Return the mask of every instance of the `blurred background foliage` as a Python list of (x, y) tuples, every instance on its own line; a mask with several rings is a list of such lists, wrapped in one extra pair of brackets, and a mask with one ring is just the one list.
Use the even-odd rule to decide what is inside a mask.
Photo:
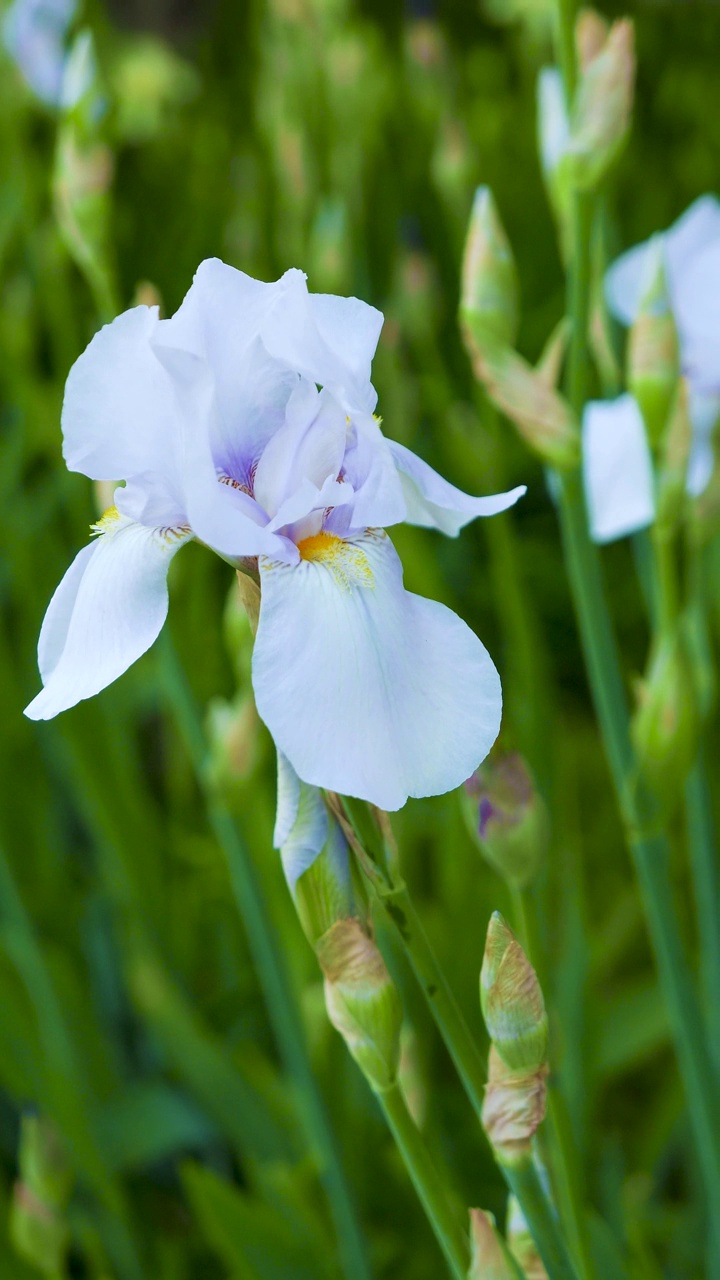
[[(315, 959), (301, 932), (271, 845), (275, 787), (273, 747), (248, 698), (247, 647), (227, 566), (193, 546), (173, 565), (168, 635), (116, 685), (49, 724), (28, 724), (21, 710), (37, 689), (36, 640), (47, 600), (98, 513), (98, 494), (61, 462), (60, 410), (66, 373), (97, 327), (102, 300), (72, 262), (52, 207), (58, 114), (38, 103), (5, 53), (0, 69), (0, 472), (2, 523), (0, 667), (0, 1277), (21, 1280), (40, 1274), (31, 1257), (62, 1260), (47, 1275), (127, 1280), (283, 1280), (342, 1275), (328, 1208), (250, 958), (224, 858), (206, 816), (206, 794), (230, 808), (254, 860), (302, 1012), (311, 1054), (364, 1230), (374, 1276), (430, 1280), (444, 1265), (368, 1089), (326, 1019)], [(457, 542), (409, 527), (393, 531), (410, 588), (452, 605), (480, 633), (500, 668), (507, 700), (503, 744), (524, 751), (550, 804), (551, 856), (533, 892), (543, 928), (539, 965), (550, 1013), (553, 1079), (578, 1151), (576, 1176), (607, 1225), (595, 1224), (596, 1249), (609, 1258), (619, 1244), (633, 1278), (700, 1274), (704, 1245), (681, 1093), (640, 912), (586, 691), (552, 505), (541, 470), (507, 426), (498, 427), (475, 389), (456, 325), (460, 257), (475, 184), (491, 184), (517, 256), (523, 301), (520, 347), (533, 360), (564, 309), (563, 275), (536, 154), (534, 97), (537, 69), (552, 58), (545, 0), (401, 4), (400, 0), (88, 1), (78, 18), (93, 30), (106, 105), (99, 125), (111, 194), (106, 295), (120, 308), (157, 294), (167, 315), (177, 307), (201, 258), (214, 255), (264, 280), (301, 265), (313, 290), (356, 294), (381, 308), (387, 318), (373, 372), (385, 429), (472, 493), (527, 482), (529, 495), (512, 513), (470, 527)], [(665, 226), (716, 180), (720, 138), (717, 5), (648, 2), (635, 7), (639, 68), (634, 130), (608, 197), (610, 241), (618, 250)], [(496, 906), (512, 915), (505, 884), (478, 858), (453, 795), (410, 804), (394, 821), (406, 876), (473, 1031), (484, 1044), (476, 987), (487, 919)], [(407, 1007), (405, 1084), (464, 1201), (504, 1214), (504, 1188), (426, 1010), (391, 936), (379, 935)], [(627, 543), (605, 553), (629, 681), (643, 666), (648, 633)], [(207, 760), (187, 749), (188, 716), (206, 720)], [(687, 902), (684, 862), (677, 863), (678, 893)], [(39, 1214), (33, 1196), (56, 1209)]]

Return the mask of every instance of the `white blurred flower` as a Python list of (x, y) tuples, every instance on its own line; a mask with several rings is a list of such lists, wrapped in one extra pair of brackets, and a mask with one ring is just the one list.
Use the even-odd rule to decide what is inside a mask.
[(293, 269), (272, 285), (258, 282), (214, 259), (203, 262), (178, 313), (160, 321), (156, 308), (138, 307), (124, 313), (98, 333), (69, 374), (63, 409), (64, 456), (69, 467), (97, 480), (123, 476), (127, 483), (115, 492), (116, 507), (96, 525), (97, 540), (80, 552), (50, 603), (39, 639), (39, 665), (45, 688), (26, 710), (30, 718), (47, 719), (110, 684), (153, 643), (167, 615), (167, 568), (177, 549), (193, 536), (240, 568), (256, 565), (263, 592), (253, 658), (253, 685), (257, 706), (279, 749), (302, 781), (396, 809), (409, 797), (440, 793), (460, 784), (485, 756), (500, 729), (501, 693), (497, 671), (477, 636), (446, 607), (404, 591), (400, 561), (383, 528), (403, 520), (454, 535), (475, 516), (495, 514), (513, 504), (525, 490), (476, 499), (451, 486), (405, 447), (384, 438), (373, 412), (377, 397), (368, 378), (383, 316), (357, 299), (308, 294), (304, 273)]
[[(720, 201), (710, 195), (704, 195), (695, 201), (662, 237), (668, 297), (678, 331), (682, 369), (690, 387), (690, 411), (693, 427), (693, 443), (688, 470), (688, 491), (695, 496), (703, 491), (710, 477), (713, 463), (711, 435), (720, 411)], [(605, 281), (606, 297), (611, 312), (626, 325), (632, 324), (638, 313), (653, 265), (654, 238), (622, 254), (608, 270)]]
[(77, 8), (77, 0), (15, 0), (4, 16), (2, 27), (3, 42), (32, 91), (46, 104), (52, 106), (60, 106), (66, 58), (65, 41)]
[(652, 459), (643, 419), (634, 396), (626, 394), (612, 401), (591, 401), (586, 404), (582, 419), (583, 475), (591, 536), (597, 543), (606, 543), (648, 526), (654, 521), (655, 503)]

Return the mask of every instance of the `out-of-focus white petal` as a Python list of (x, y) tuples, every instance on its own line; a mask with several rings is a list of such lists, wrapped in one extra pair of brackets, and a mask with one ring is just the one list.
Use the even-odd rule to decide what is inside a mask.
[(589, 402), (585, 407), (582, 426), (583, 458), (583, 475), (591, 534), (594, 541), (605, 544), (651, 524), (655, 514), (654, 486), (652, 460), (642, 416), (634, 397), (626, 394), (612, 401)]
[(545, 67), (540, 70), (537, 86), (538, 131), (543, 172), (547, 175), (552, 175), (560, 162), (567, 153), (570, 140), (570, 127), (565, 100), (565, 95), (561, 73), (557, 67)]
[(3, 16), (2, 23), (3, 42), (32, 90), (46, 105), (57, 106), (60, 100), (65, 62), (64, 42), (77, 7), (77, 0), (15, 0)]
[(280, 849), (283, 868), (290, 891), (294, 892), (297, 880), (313, 863), (327, 841), (329, 828), (328, 815), (319, 790), (302, 782), (283, 755), (278, 750), (278, 780), (277, 811), (273, 842), (274, 846)]
[(93, 479), (123, 479), (142, 472), (166, 470), (182, 414), (172, 377), (157, 359), (150, 342), (158, 324), (157, 308), (139, 306), (123, 313), (99, 331), (73, 366), (67, 380), (62, 415), (65, 460), (70, 470), (79, 471)]
[(314, 384), (303, 379), (291, 396), (287, 406), (285, 423), (268, 442), (258, 463), (254, 480), (254, 496), (269, 516), (274, 516), (287, 498), (291, 498), (303, 481), (308, 480), (319, 489), (328, 478), (336, 480), (342, 467), (346, 437), (346, 416), (335, 400), (325, 392), (318, 392)]
[(108, 686), (149, 648), (162, 628), (168, 609), (167, 571), (174, 553), (192, 536), (187, 530), (146, 528), (119, 515), (104, 517), (104, 530), (95, 543), (82, 550), (62, 580), (49, 605), (41, 632), (38, 654), (44, 688), (24, 712), (32, 720), (48, 719)]
[(305, 782), (370, 801), (390, 811), (399, 808), (408, 797), (443, 793), (464, 781), (488, 752), (499, 730), (501, 711), (500, 681), (489, 655), (473, 632), (446, 607), (404, 591), (401, 564), (387, 535), (374, 530), (348, 541), (321, 535), (300, 550), (304, 558), (294, 567), (261, 561), (262, 603), (253, 659), (253, 682), (258, 710), (282, 752)]
[(469, 522), (478, 517), (498, 514), (516, 503), (526, 492), (526, 486), (519, 486), (506, 493), (481, 497), (472, 497), (452, 485), (403, 445), (393, 441), (387, 441), (400, 471), (407, 509), (406, 522), (423, 527), (436, 528), (453, 538)]
[(720, 233), (716, 242), (703, 248), (686, 263), (682, 280), (677, 286), (675, 312), (683, 347), (683, 367), (691, 382), (699, 387), (720, 389)]
[[(695, 257), (720, 239), (720, 201), (708, 194), (696, 200), (663, 236), (665, 261), (671, 305), (677, 316), (682, 312), (681, 326), (687, 315), (692, 313), (695, 285), (688, 285), (687, 270)], [(605, 275), (605, 292), (609, 308), (616, 317), (628, 326), (634, 321), (641, 303), (647, 278), (649, 257), (652, 251), (652, 238), (634, 247), (620, 256), (611, 266)]]

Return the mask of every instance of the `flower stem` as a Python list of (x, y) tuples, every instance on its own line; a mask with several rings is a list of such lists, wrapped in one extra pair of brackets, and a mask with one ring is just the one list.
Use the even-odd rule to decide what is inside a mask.
[(508, 1186), (520, 1204), (524, 1216), (550, 1280), (576, 1280), (577, 1275), (564, 1244), (553, 1210), (546, 1195), (534, 1163), (530, 1161), (518, 1166), (500, 1165)]
[(421, 1135), (410, 1114), (398, 1084), (388, 1090), (376, 1093), (379, 1102), (419, 1198), (455, 1280), (465, 1280), (470, 1262), (469, 1243), (467, 1234), (448, 1197), (445, 1184), (425, 1145)]
[[(407, 888), (403, 881), (384, 886), (375, 880), (379, 903), (400, 937), (409, 960), (441, 1035), (460, 1077), (467, 1095), (481, 1124), (486, 1075), (484, 1063), (428, 940)], [(497, 1162), (509, 1187), (517, 1196), (551, 1280), (577, 1280), (577, 1274), (568, 1256), (558, 1224), (541, 1188), (539, 1196), (531, 1176), (510, 1178), (507, 1167)], [(526, 1206), (524, 1197), (527, 1189), (531, 1199)]]
[(249, 852), (228, 809), (207, 788), (205, 776), (206, 743), (198, 711), (184, 675), (168, 637), (164, 637), (161, 671), (170, 704), (186, 743), (199, 784), (205, 793), (209, 823), (228, 862), (233, 892), (244, 926), (269, 1016), (284, 1065), (297, 1090), (299, 1117), (304, 1125), (309, 1146), (317, 1158), (320, 1179), (325, 1189), (335, 1225), (338, 1248), (344, 1273), (349, 1280), (370, 1280), (371, 1275), (364, 1242), (333, 1134), (311, 1065), (304, 1032), (283, 953), (269, 916)]
[(709, 1032), (709, 1041), (715, 1060), (716, 1069), (720, 1069), (720, 887), (717, 862), (717, 845), (711, 795), (704, 752), (702, 744), (697, 759), (688, 777), (685, 790), (688, 840), (700, 946), (701, 980)]
[[(559, 476), (560, 515), (566, 561), (592, 693), (638, 879), (662, 987), (671, 1020), (678, 1060), (686, 1091), (690, 1118), (708, 1195), (713, 1203), (720, 1195), (720, 1108), (692, 978), (680, 938), (669, 873), (669, 849), (666, 837), (655, 831), (652, 805), (641, 787), (633, 785), (634, 761), (630, 740), (626, 699), (609, 614), (604, 595), (597, 549), (589, 539), (580, 474), (576, 472)], [(586, 355), (585, 341), (587, 314), (574, 314), (570, 359), (570, 383), (576, 396), (582, 395), (583, 379), (577, 371)], [(582, 237), (576, 239), (576, 272), (589, 265), (589, 249)], [(571, 288), (571, 300), (583, 299), (585, 291)], [(582, 411), (582, 399), (572, 401), (577, 413)]]

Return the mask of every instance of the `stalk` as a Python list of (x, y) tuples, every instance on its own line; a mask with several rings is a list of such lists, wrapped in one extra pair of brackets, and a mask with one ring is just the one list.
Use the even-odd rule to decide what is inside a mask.
[[(486, 1079), (485, 1065), (427, 937), (408, 890), (403, 881), (382, 870), (387, 858), (379, 834), (373, 826), (367, 807), (361, 802), (342, 798), (359, 843), (373, 856), (373, 865), (364, 867), (375, 887), (379, 904), (400, 937), (406, 954), (424, 995), (439, 1031), (459, 1075), (466, 1093), (481, 1125)], [(556, 1217), (542, 1189), (529, 1174), (522, 1176), (496, 1160), (510, 1190), (516, 1194), (551, 1280), (578, 1280), (578, 1275), (568, 1255)]]
[(685, 792), (688, 841), (700, 947), (701, 982), (710, 1042), (716, 1068), (720, 1070), (720, 881), (718, 876), (716, 836), (711, 794), (704, 749), (701, 743), (697, 760), (687, 779)]
[[(641, 787), (634, 784), (634, 760), (629, 734), (627, 705), (616, 647), (603, 587), (598, 553), (588, 534), (581, 476), (576, 471), (559, 476), (560, 518), (566, 562), (591, 689), (637, 875), (662, 989), (668, 1008), (695, 1141), (710, 1204), (716, 1204), (720, 1195), (720, 1108), (690, 969), (680, 939), (679, 924), (673, 901), (669, 867), (669, 848), (666, 836), (656, 830), (652, 803)], [(568, 399), (579, 418), (585, 402), (588, 360), (587, 337), (591, 270), (590, 245), (592, 210), (588, 196), (574, 195), (573, 256), (569, 282), (569, 310), (572, 324), (568, 366)], [(562, 10), (565, 26), (570, 20), (566, 9)], [(716, 1221), (712, 1229), (720, 1236)]]
[(205, 794), (209, 823), (228, 862), (233, 892), (242, 919), (277, 1044), (286, 1069), (297, 1091), (299, 1118), (304, 1126), (309, 1147), (317, 1156), (320, 1178), (325, 1190), (334, 1222), (340, 1259), (345, 1275), (353, 1280), (372, 1280), (364, 1242), (333, 1134), (311, 1065), (304, 1033), (285, 960), (268, 913), (249, 852), (228, 809), (207, 790), (204, 773), (206, 746), (202, 725), (192, 695), (171, 644), (166, 637), (161, 672), (169, 702), (186, 743), (199, 785)]
[(387, 1091), (378, 1091), (376, 1095), (419, 1198), (455, 1280), (466, 1280), (470, 1259), (469, 1244), (466, 1231), (454, 1212), (443, 1181), (408, 1110), (399, 1087), (396, 1083)]

